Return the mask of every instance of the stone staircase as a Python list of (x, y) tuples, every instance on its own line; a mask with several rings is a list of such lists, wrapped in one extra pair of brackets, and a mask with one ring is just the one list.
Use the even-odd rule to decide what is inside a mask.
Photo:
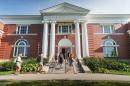
[[(70, 67), (67, 61), (64, 61), (62, 65), (61, 66), (59, 65), (55, 62), (50, 62), (49, 66), (48, 64), (49, 68), (48, 73), (53, 74), (60, 74), (67, 73), (65, 74), (71, 73), (75, 73), (73, 67)], [(91, 72), (90, 71), (88, 67), (84, 67), (80, 61), (81, 60), (77, 60), (77, 64), (76, 62), (75, 66), (77, 73), (83, 73), (87, 71), (87, 72)], [(85, 69), (85, 70), (84, 71), (84, 69)]]

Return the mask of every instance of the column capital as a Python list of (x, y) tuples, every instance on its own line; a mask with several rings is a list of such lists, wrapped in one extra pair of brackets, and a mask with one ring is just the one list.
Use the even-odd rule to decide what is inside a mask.
[(42, 23), (48, 23), (50, 22), (46, 20), (42, 20)]
[(80, 21), (78, 20), (74, 20), (74, 23), (80, 23)]
[(51, 23), (56, 23), (56, 21), (48, 21)]
[(82, 22), (80, 23), (82, 24), (88, 24), (88, 22), (86, 21)]
[(87, 21), (85, 20), (74, 20), (74, 23), (87, 23)]

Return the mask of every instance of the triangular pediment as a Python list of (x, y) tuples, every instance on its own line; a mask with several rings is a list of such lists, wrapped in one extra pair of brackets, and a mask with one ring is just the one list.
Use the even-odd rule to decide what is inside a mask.
[(59, 4), (55, 6), (45, 9), (41, 10), (41, 13), (88, 13), (89, 11), (89, 10), (84, 8), (73, 5), (65, 2), (60, 4)]

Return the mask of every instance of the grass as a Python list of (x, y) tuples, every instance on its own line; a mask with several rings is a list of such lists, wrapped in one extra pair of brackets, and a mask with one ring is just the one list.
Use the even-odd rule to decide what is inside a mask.
[(121, 75), (130, 75), (130, 72), (118, 71), (110, 70), (108, 73), (108, 74), (112, 74)]
[(0, 75), (6, 75), (13, 74), (15, 72), (13, 71), (0, 71)]
[(87, 81), (29, 81), (23, 82), (9, 81), (2, 81), (1, 83), (0, 81), (0, 86), (130, 86), (130, 82), (111, 82), (113, 81), (109, 82), (105, 81), (99, 82), (95, 81), (97, 82)]

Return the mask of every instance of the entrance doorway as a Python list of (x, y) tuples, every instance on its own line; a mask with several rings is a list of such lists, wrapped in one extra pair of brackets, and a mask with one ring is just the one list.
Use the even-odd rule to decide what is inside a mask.
[(64, 57), (64, 59), (67, 59), (68, 56), (67, 55), (68, 52), (71, 52), (71, 47), (61, 47), (60, 51), (61, 49), (60, 53), (61, 51)]
[(62, 53), (65, 59), (67, 56), (67, 52), (72, 52), (72, 43), (69, 39), (65, 38), (64, 38), (60, 40), (58, 44), (58, 53), (62, 52), (60, 53)]

